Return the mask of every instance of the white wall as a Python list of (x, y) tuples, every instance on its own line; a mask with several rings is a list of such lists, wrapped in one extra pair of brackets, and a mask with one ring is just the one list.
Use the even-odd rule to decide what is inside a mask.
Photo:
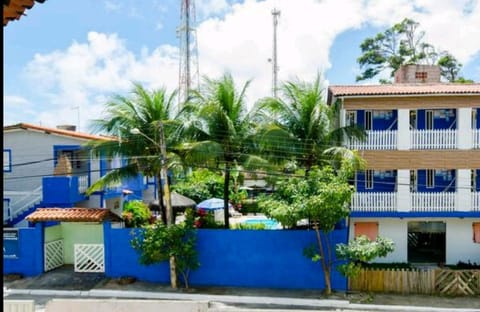
[(480, 222), (480, 219), (471, 219), (467, 218), (463, 219), (454, 218), (447, 220), (446, 251), (446, 264), (456, 264), (460, 261), (466, 262), (469, 260), (478, 264), (480, 263), (480, 243), (473, 243), (473, 233), (472, 222)]

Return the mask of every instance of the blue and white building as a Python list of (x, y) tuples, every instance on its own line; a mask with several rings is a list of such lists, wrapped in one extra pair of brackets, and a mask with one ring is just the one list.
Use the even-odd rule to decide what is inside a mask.
[(460, 261), (480, 264), (480, 83), (466, 84), (446, 83), (440, 82), (440, 70), (437, 66), (419, 65), (406, 65), (395, 73), (395, 83), (378, 85), (344, 85), (330, 86), (328, 92), (328, 103), (341, 105), (341, 125), (357, 125), (366, 130), (367, 140), (346, 140), (347, 147), (358, 150), (367, 163), (366, 170), (357, 172), (355, 178), (356, 191), (351, 201), (350, 239), (363, 233), (374, 239), (376, 235), (393, 239), (396, 246), (394, 253), (378, 261), (393, 262), (434, 263), (456, 264)]
[[(38, 207), (83, 208), (105, 208), (120, 216), (122, 212), (123, 202), (128, 195), (128, 199), (137, 199), (152, 200), (155, 193), (155, 181), (139, 176), (87, 196), (85, 192), (91, 185), (110, 170), (123, 165), (122, 159), (108, 159), (95, 157), (83, 144), (94, 139), (111, 140), (115, 139), (75, 131), (75, 126), (60, 126), (53, 128), (23, 123), (4, 127), (3, 136), (3, 204), (4, 226), (12, 226), (19, 227), (28, 225), (24, 218)], [(57, 174), (56, 170), (62, 157), (68, 159), (70, 174)], [(125, 190), (129, 191), (127, 196)]]

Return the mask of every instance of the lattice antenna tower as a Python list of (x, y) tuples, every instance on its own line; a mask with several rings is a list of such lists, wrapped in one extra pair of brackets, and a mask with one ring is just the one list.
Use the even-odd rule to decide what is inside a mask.
[(179, 80), (178, 109), (180, 110), (188, 98), (190, 90), (199, 88), (199, 76), (198, 53), (198, 46), (195, 25), (196, 27), (196, 20), (194, 0), (182, 0), (181, 6), (180, 25), (177, 29), (177, 35), (180, 40)]
[(272, 66), (272, 94), (274, 98), (277, 98), (278, 82), (278, 71), (279, 69), (277, 55), (277, 31), (278, 19), (280, 15), (280, 11), (275, 8), (274, 8), (271, 13), (273, 18), (273, 45)]

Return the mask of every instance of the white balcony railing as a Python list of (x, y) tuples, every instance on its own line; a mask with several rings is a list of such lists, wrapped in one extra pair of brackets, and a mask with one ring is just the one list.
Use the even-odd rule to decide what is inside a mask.
[(411, 193), (411, 211), (455, 211), (455, 204), (456, 192), (443, 192), (441, 193)]
[(473, 141), (472, 139), (473, 147), (473, 148), (478, 149), (480, 149), (480, 129), (474, 129), (472, 130), (473, 136)]
[(383, 192), (367, 193), (359, 192), (352, 195), (351, 207), (352, 211), (390, 211), (397, 211), (397, 193), (391, 192)]
[(472, 192), (471, 196), (472, 208), (473, 211), (480, 211), (480, 192)]
[(81, 175), (83, 176), (78, 176), (78, 182), (79, 192), (80, 194), (85, 193), (88, 187), (88, 175)]
[(365, 150), (389, 150), (397, 148), (397, 130), (380, 130), (378, 131), (366, 131), (367, 135), (366, 140), (361, 140), (353, 138), (348, 140), (348, 148), (352, 149)]
[(457, 145), (457, 135), (455, 129), (449, 129), (427, 130), (415, 130), (410, 130), (411, 140), (411, 149), (455, 149)]

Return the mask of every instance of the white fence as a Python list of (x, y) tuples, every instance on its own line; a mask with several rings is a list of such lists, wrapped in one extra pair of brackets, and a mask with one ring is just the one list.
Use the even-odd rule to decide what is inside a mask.
[(44, 271), (47, 272), (63, 265), (64, 261), (63, 241), (62, 239), (54, 241), (48, 242), (44, 244)]
[(444, 192), (442, 193), (411, 193), (411, 211), (455, 211), (455, 204), (456, 192)]
[(442, 129), (438, 130), (410, 130), (411, 140), (411, 149), (455, 149), (457, 145), (456, 132), (458, 132), (454, 129)]
[(397, 211), (397, 193), (392, 192), (388, 192), (362, 193), (359, 192), (352, 195), (351, 207), (352, 211)]
[(480, 211), (480, 192), (472, 192), (471, 196), (472, 208), (473, 211)]
[(473, 144), (473, 148), (478, 149), (480, 148), (480, 129), (473, 129), (473, 141), (472, 139)]
[(75, 272), (99, 272), (101, 273), (105, 271), (104, 254), (104, 244), (74, 244), (74, 268)]
[(365, 150), (389, 150), (397, 148), (397, 130), (385, 130), (383, 131), (366, 131), (367, 135), (365, 141), (353, 138), (349, 139), (348, 148), (352, 149)]
[(35, 304), (34, 300), (16, 300), (4, 299), (3, 302), (3, 311), (6, 312), (34, 312), (35, 310)]

